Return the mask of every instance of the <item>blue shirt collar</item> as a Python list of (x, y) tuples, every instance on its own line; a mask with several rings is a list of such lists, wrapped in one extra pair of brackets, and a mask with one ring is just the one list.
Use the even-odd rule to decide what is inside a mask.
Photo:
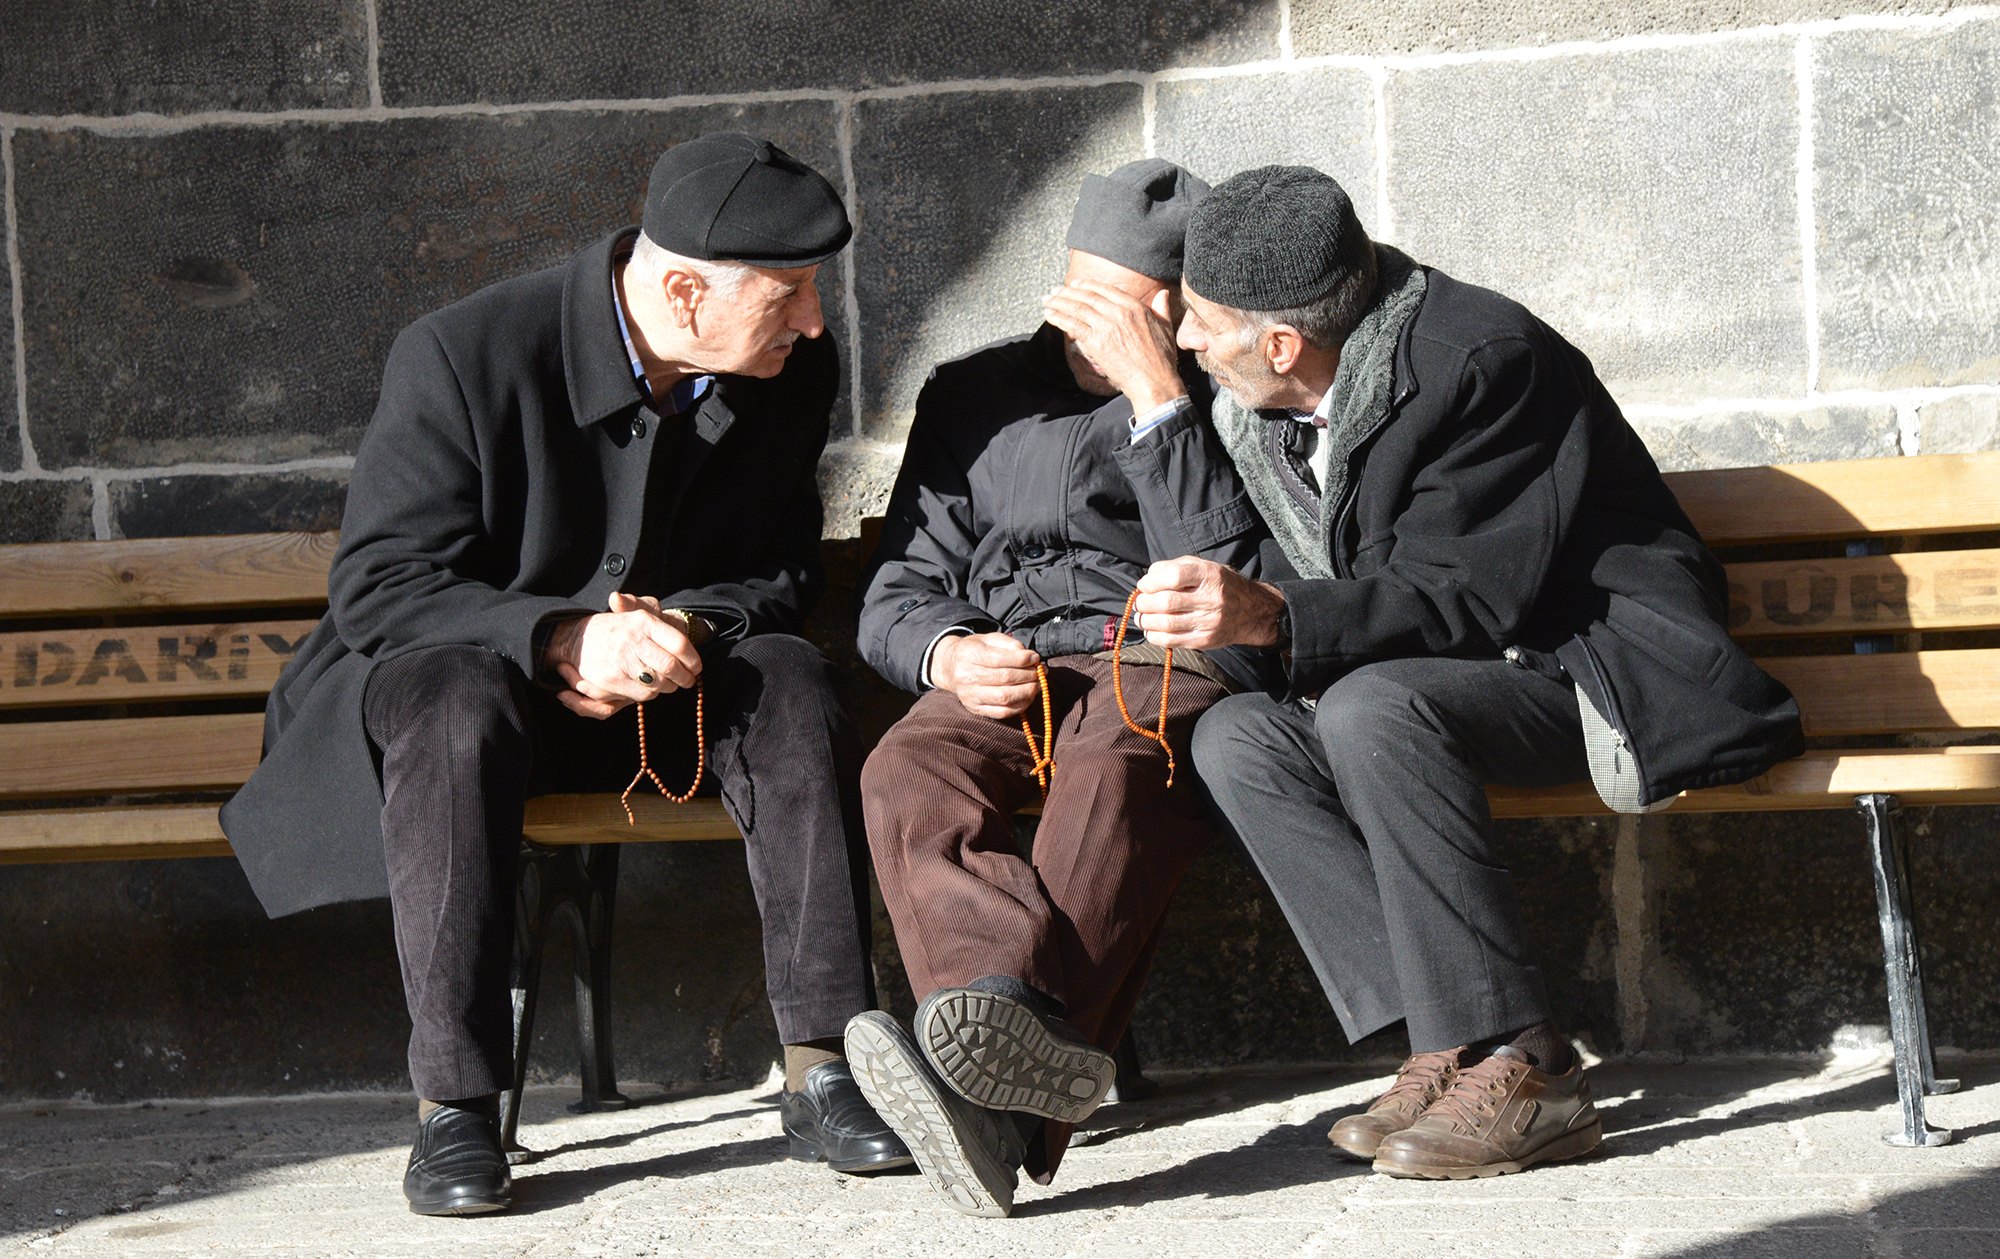
[(613, 280), (612, 295), (622, 338), (638, 388), (646, 399), (654, 404), (657, 411), (664, 416), (677, 415), (686, 411), (707, 392), (715, 379), (713, 375), (686, 377), (672, 387), (664, 400), (655, 397), (632, 338), (629, 320), (623, 307), (619, 285)]

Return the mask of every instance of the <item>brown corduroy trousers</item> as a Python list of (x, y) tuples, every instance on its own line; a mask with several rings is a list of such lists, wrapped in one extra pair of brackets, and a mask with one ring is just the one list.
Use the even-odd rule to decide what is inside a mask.
[[(1039, 800), (1031, 754), (1018, 720), (1001, 721), (972, 714), (950, 692), (927, 691), (868, 757), (862, 776), (863, 808), (876, 870), (915, 997), (993, 974), (1018, 978), (1065, 1004), (1064, 1017), (1108, 1053), (1124, 1035), (1161, 936), (1169, 902), (1182, 876), (1215, 834), (1195, 785), (1187, 741), (1197, 716), (1225, 693), (1220, 685), (1191, 671), (1175, 670), (1169, 690), (1168, 734), (1179, 766), (1169, 789), (1166, 756), (1158, 743), (1126, 729), (1115, 703), (1110, 663), (1080, 654), (1047, 662), (1055, 729), (1053, 777), (1030, 855), (1016, 845), (1012, 815)], [(1142, 727), (1157, 729), (1162, 669), (1127, 663), (1122, 676), (1128, 710)], [(1050, 1122), (1041, 1148), (1028, 1151), (1028, 1173), (1046, 1182), (1067, 1143), (1071, 1126)], [(1028, 713), (1039, 739), (1040, 703)]]

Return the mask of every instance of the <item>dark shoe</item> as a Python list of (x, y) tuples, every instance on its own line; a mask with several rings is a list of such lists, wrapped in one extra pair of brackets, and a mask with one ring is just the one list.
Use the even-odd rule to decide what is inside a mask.
[(412, 1212), (425, 1215), (474, 1215), (504, 1210), (511, 1205), (511, 1174), (502, 1149), (497, 1115), (440, 1105), (421, 1121), (404, 1180), (404, 1191)]
[(808, 1070), (800, 1091), (781, 1094), (782, 1123), (789, 1140), (789, 1158), (810, 1162), (826, 1161), (833, 1170), (849, 1173), (871, 1173), (910, 1165), (913, 1161), (909, 1149), (868, 1105), (846, 1061), (824, 1061)]
[(1361, 1114), (1345, 1116), (1335, 1123), (1327, 1135), (1335, 1153), (1371, 1162), (1384, 1138), (1407, 1128), (1444, 1094), (1455, 1080), (1463, 1047), (1442, 1051), (1413, 1055), (1402, 1064), (1394, 1083)]
[(1518, 1050), (1504, 1046), (1481, 1062), (1461, 1069), (1449, 1091), (1409, 1127), (1382, 1140), (1373, 1164), (1374, 1170), (1398, 1177), (1462, 1179), (1517, 1172), (1539, 1162), (1577, 1157), (1598, 1147), (1603, 1129), (1578, 1055), (1563, 1075), (1551, 1075), (1534, 1068)]
[(945, 988), (932, 993), (920, 1004), (915, 1019), (917, 1039), (931, 1065), (962, 1097), (986, 1108), (1023, 1112), (1073, 1124), (1090, 1116), (1116, 1082), (1116, 1061), (1061, 1020), (1043, 1016), (1011, 996), (972, 988)]
[(1023, 1142), (1011, 1117), (966, 1102), (936, 1076), (910, 1036), (889, 1014), (870, 1010), (851, 1019), (845, 1032), (845, 1051), (855, 1079), (866, 1100), (904, 1142), (931, 1186), (953, 1210), (973, 1216), (1002, 1217), (1010, 1214), (1024, 1152)]

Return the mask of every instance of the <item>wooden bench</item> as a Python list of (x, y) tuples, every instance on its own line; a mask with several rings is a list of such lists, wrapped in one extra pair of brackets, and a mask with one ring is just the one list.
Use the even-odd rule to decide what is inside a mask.
[[(255, 535), (0, 547), (0, 864), (233, 855), (216, 819), (220, 803), (254, 771), (260, 757), (265, 697), (289, 658), (325, 611), (328, 568), (338, 539), (334, 533)], [(518, 889), (515, 961), (515, 1089), (504, 1097), (504, 1136), (511, 1151), (534, 1022), (544, 945), (552, 929), (569, 929), (574, 939), (583, 1110), (619, 1107), (610, 1028), (610, 938), (619, 848), (621, 842), (741, 838), (718, 800), (702, 798), (680, 807), (653, 794), (633, 793), (634, 827), (614, 795), (554, 795), (529, 802)]]
[[(216, 808), (257, 765), (263, 696), (324, 607), (332, 533), (0, 547), (0, 672), (0, 735), (0, 806), (0, 864), (228, 855)], [(1960, 645), (1963, 632), (2000, 628), (2000, 539), (1948, 550), (1950, 535), (2000, 531), (2000, 452), (1683, 473), (1667, 478), (1707, 540), (1731, 562), (1732, 631), (1747, 643), (1805, 637), (1851, 641), (1839, 654), (1773, 656), (1760, 662), (1794, 690), (1816, 741), (1952, 734), (2000, 727), (2000, 647)], [(1903, 1127), (1893, 1139), (1925, 1145), (1949, 1138), (1924, 1126), (1922, 1096), (1954, 1086), (1936, 1078), (1925, 1019), (1898, 805), (2000, 803), (2000, 746), (1898, 747), (1819, 747), (1747, 784), (1684, 795), (1672, 812), (1860, 808), (1867, 832), (1881, 911)], [(516, 976), (516, 1085), (524, 1078), (543, 938), (558, 921), (575, 933), (584, 1108), (621, 1104), (611, 1063), (607, 958), (619, 843), (739, 837), (716, 800), (681, 806), (635, 792), (636, 828), (611, 796), (555, 796), (528, 805)], [(1496, 817), (1553, 817), (1605, 813), (1588, 784), (1547, 791), (1492, 790)], [(518, 1089), (506, 1107), (510, 1144)]]

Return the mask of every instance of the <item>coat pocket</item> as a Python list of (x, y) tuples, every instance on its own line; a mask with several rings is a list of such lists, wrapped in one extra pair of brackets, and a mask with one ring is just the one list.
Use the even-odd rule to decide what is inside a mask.
[[(1709, 687), (1718, 679), (1728, 658), (1727, 639), (1706, 636), (1663, 615), (1629, 597), (1612, 594), (1605, 623), (1611, 630), (1670, 670), (1698, 686)], [(1718, 626), (1713, 633), (1719, 637), (1725, 632)]]

